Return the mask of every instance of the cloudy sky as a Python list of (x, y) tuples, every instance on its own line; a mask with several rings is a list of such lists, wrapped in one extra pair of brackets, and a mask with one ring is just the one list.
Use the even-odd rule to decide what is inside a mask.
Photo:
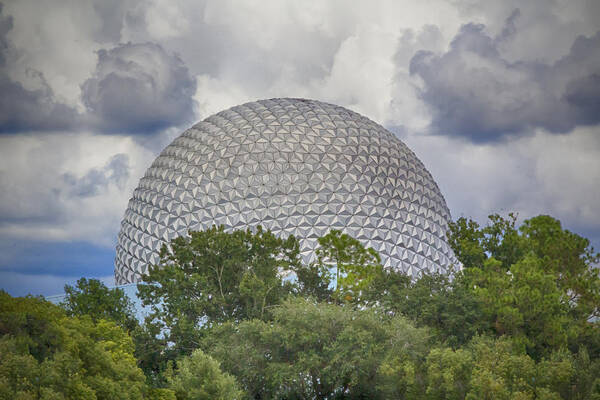
[(517, 212), (521, 219), (544, 213), (560, 218), (566, 228), (589, 238), (597, 249), (600, 245), (600, 2), (564, 0), (502, 1), (453, 0), (439, 1), (309, 1), (31, 0), (5, 0), (0, 11), (0, 287), (15, 295), (61, 293), (63, 285), (85, 275), (112, 283), (114, 248), (120, 222), (132, 192), (147, 167), (165, 145), (193, 123), (223, 109), (248, 101), (276, 97), (312, 98), (345, 106), (383, 124), (416, 152), (437, 181), (454, 217), (467, 216), (484, 223), (489, 213)]

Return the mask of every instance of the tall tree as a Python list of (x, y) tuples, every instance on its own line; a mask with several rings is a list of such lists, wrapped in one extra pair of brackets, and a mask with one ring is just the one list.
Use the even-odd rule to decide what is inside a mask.
[(88, 315), (94, 322), (103, 319), (113, 321), (130, 332), (137, 327), (138, 323), (135, 316), (133, 304), (121, 288), (114, 288), (110, 289), (100, 281), (96, 279), (92, 279), (80, 278), (75, 286), (65, 285), (65, 299), (60, 305), (64, 308), (69, 316), (79, 316)]
[(544, 268), (553, 274), (560, 289), (568, 295), (570, 311), (576, 319), (600, 318), (600, 269), (592, 267), (600, 262), (600, 254), (596, 253), (590, 244), (589, 240), (562, 228), (560, 221), (544, 214), (525, 221), (519, 229), (527, 245), (528, 250), (532, 252), (542, 261)]
[(598, 317), (600, 302), (600, 270), (594, 267), (599, 258), (587, 240), (563, 228), (558, 220), (548, 216), (538, 216), (525, 221), (517, 229), (515, 216), (510, 213), (508, 219), (492, 214), (488, 226), (480, 227), (474, 222), (462, 219), (451, 225), (449, 240), (465, 268), (464, 273), (474, 296), (485, 304), (486, 316), (498, 335), (510, 335), (527, 347), (530, 354), (536, 359), (568, 344), (573, 352), (583, 344), (594, 357), (600, 356), (600, 325)]
[(254, 233), (251, 229), (226, 232), (223, 227), (214, 226), (206, 231), (190, 232), (188, 236), (178, 237), (162, 248), (160, 264), (150, 267), (148, 274), (143, 277), (143, 284), (138, 285), (138, 294), (145, 306), (150, 306), (152, 311), (147, 321), (145, 332), (149, 334), (161, 332), (165, 334), (164, 342), (174, 344), (167, 348), (168, 359), (183, 354), (188, 355), (198, 347), (202, 329), (228, 321), (239, 321), (252, 318), (264, 319), (270, 315), (273, 306), (280, 303), (294, 289), (292, 284), (283, 277), (297, 266), (299, 249), (297, 240), (292, 236), (282, 240), (259, 226)]
[(573, 325), (574, 321), (568, 317), (568, 303), (563, 292), (557, 287), (554, 275), (544, 270), (541, 260), (532, 254), (511, 266), (508, 272), (504, 270), (500, 262), (492, 258), (484, 263), (484, 269), (473, 268), (469, 272), (470, 281), (473, 283), (473, 294), (483, 301), (486, 317), (492, 322), (497, 335), (508, 335), (526, 347), (531, 355), (537, 359), (567, 345), (569, 340), (577, 335)]
[(371, 310), (360, 310), (333, 304), (316, 303), (301, 299), (290, 299), (274, 310), (273, 322), (255, 320), (245, 321), (238, 324), (225, 324), (215, 328), (204, 341), (204, 349), (221, 362), (223, 368), (236, 376), (251, 397), (263, 399), (280, 398), (344, 399), (359, 398), (404, 398), (407, 394), (421, 391), (418, 374), (427, 351), (428, 334), (426, 330), (416, 328), (402, 317), (391, 318)]
[(150, 393), (145, 384), (142, 371), (137, 368), (133, 352), (133, 342), (124, 330), (113, 322), (101, 319), (94, 323), (88, 315), (80, 318), (67, 317), (59, 307), (38, 298), (13, 298), (0, 290), (0, 398), (60, 399), (65, 398), (90, 399), (141, 399)]
[(178, 360), (174, 369), (171, 364), (166, 372), (166, 376), (169, 388), (176, 394), (177, 400), (241, 400), (244, 394), (240, 389), (234, 377), (229, 374), (222, 371), (218, 362), (198, 348), (190, 356), (186, 356)]
[(473, 294), (470, 283), (460, 271), (451, 276), (444, 274), (424, 274), (415, 280), (401, 272), (390, 269), (386, 269), (379, 272), (365, 290), (365, 304), (383, 309), (386, 313), (394, 315), (402, 315), (409, 318), (419, 327), (428, 327), (440, 342), (453, 347), (461, 346), (469, 342), (474, 335), (489, 332), (491, 326), (484, 314), (483, 301)]
[(449, 223), (448, 242), (452, 248), (456, 256), (464, 268), (478, 267), (481, 266), (487, 257), (483, 243), (484, 237), (484, 233), (477, 222), (461, 216), (458, 220)]
[[(334, 300), (359, 303), (362, 301), (362, 293), (376, 275), (382, 268), (380, 264), (380, 255), (372, 248), (365, 248), (360, 241), (338, 230), (331, 230), (328, 234), (318, 239), (319, 245), (316, 251), (318, 268), (324, 275), (322, 279), (327, 282), (334, 281), (334, 294)], [(333, 269), (333, 276), (327, 276), (329, 269)]]

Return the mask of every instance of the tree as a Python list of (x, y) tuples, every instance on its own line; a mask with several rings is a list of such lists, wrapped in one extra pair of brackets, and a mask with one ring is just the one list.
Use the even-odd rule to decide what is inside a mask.
[(474, 294), (484, 302), (484, 311), (488, 319), (493, 322), (496, 333), (500, 335), (509, 335), (528, 349), (530, 355), (537, 359), (567, 345), (569, 339), (575, 337), (577, 333), (572, 328), (572, 319), (568, 317), (568, 304), (562, 291), (557, 287), (554, 275), (545, 271), (541, 260), (531, 254), (510, 267), (509, 271), (505, 271), (498, 260), (490, 259), (485, 263), (484, 269), (473, 268), (469, 272), (470, 280), (474, 286)]
[(498, 214), (493, 214), (489, 216), (490, 223), (482, 229), (483, 237), (483, 247), (485, 251), (490, 257), (500, 261), (504, 268), (506, 269), (526, 256), (529, 251), (529, 245), (521, 235), (516, 227), (517, 215), (513, 213), (509, 213), (506, 219)]
[(332, 279), (332, 275), (328, 267), (317, 262), (306, 264), (298, 264), (294, 270), (297, 281), (297, 287), (296, 294), (302, 297), (307, 298), (311, 297), (320, 302), (331, 302), (334, 293), (331, 287)]
[(487, 257), (483, 242), (485, 236), (479, 224), (475, 221), (461, 217), (457, 220), (449, 223), (449, 228), (447, 236), (448, 242), (452, 248), (456, 256), (464, 268), (479, 267), (483, 264)]
[(313, 398), (318, 399), (341, 398), (400, 398), (413, 391), (418, 392), (419, 381), (416, 377), (427, 350), (427, 330), (415, 328), (402, 317), (391, 318), (371, 310), (359, 310), (333, 304), (316, 303), (301, 299), (290, 299), (274, 310), (273, 321), (269, 323), (258, 320), (245, 321), (237, 324), (224, 324), (213, 329), (204, 341), (203, 348), (221, 363), (223, 368), (234, 375), (252, 398)]
[[(333, 294), (336, 301), (342, 301), (360, 303), (363, 291), (381, 268), (379, 254), (372, 248), (366, 248), (356, 239), (338, 230), (331, 230), (328, 234), (318, 239), (319, 245), (316, 251), (318, 269), (322, 274), (324, 282), (335, 282), (335, 288)], [(333, 276), (327, 276), (330, 268), (335, 271)]]
[(166, 376), (169, 388), (174, 391), (178, 400), (232, 400), (241, 399), (243, 395), (234, 377), (221, 371), (219, 363), (199, 349), (196, 349), (190, 356), (186, 356), (177, 361), (175, 369), (171, 365), (166, 372)]
[(96, 279), (90, 279), (82, 278), (77, 281), (77, 286), (65, 285), (65, 299), (60, 305), (64, 308), (69, 316), (80, 316), (87, 315), (95, 322), (101, 319), (109, 320), (113, 321), (130, 332), (139, 325), (135, 316), (133, 304), (130, 299), (126, 296), (122, 289), (116, 288), (110, 289), (100, 281)]
[(480, 269), (487, 258), (493, 258), (501, 262), (503, 268), (507, 269), (513, 264), (525, 256), (528, 250), (528, 244), (515, 226), (517, 219), (517, 214), (509, 213), (507, 219), (496, 213), (489, 216), (489, 224), (482, 227), (475, 221), (461, 217), (457, 221), (449, 223), (448, 241), (458, 259), (466, 269), (475, 267)]
[(483, 313), (483, 302), (478, 297), (474, 296), (468, 282), (462, 273), (456, 271), (453, 276), (445, 274), (429, 274), (425, 273), (415, 280), (401, 272), (386, 268), (376, 275), (365, 290), (364, 297), (368, 306), (381, 308), (385, 313), (393, 315), (402, 315), (407, 317), (420, 327), (428, 327), (438, 340), (448, 346), (457, 347), (468, 343), (474, 335), (489, 332), (491, 325)]
[(600, 257), (591, 247), (588, 240), (562, 228), (559, 221), (549, 216), (539, 216), (526, 220), (516, 229), (516, 217), (510, 213), (508, 219), (495, 215), (490, 216), (490, 224), (481, 228), (474, 222), (461, 219), (451, 225), (449, 241), (465, 268), (464, 272), (468, 287), (472, 288), (474, 297), (485, 303), (486, 317), (495, 329), (497, 335), (510, 335), (527, 347), (529, 354), (537, 360), (567, 344), (573, 352), (583, 344), (594, 358), (600, 355), (600, 325), (598, 316), (600, 301), (600, 270), (594, 267)]
[(530, 250), (543, 262), (544, 268), (555, 276), (557, 285), (563, 292), (567, 293), (571, 312), (575, 319), (582, 320), (593, 318), (600, 318), (600, 270), (592, 267), (600, 261), (600, 254), (596, 253), (590, 244), (589, 240), (562, 228), (560, 221), (548, 216), (543, 215), (524, 221), (520, 231)]
[(469, 383), (470, 389), (466, 396), (467, 400), (484, 399), (549, 399), (561, 399), (558, 388), (568, 383), (575, 373), (569, 355), (565, 353), (554, 353), (553, 357), (537, 363), (510, 340), (506, 338), (495, 339), (480, 337), (475, 339), (469, 347), (474, 359), (473, 370)]
[(433, 348), (428, 355), (426, 363), (427, 369), (427, 379), (428, 383), (426, 391), (428, 398), (435, 400), (463, 400), (470, 388), (470, 383), (474, 362), (472, 353), (467, 349)]
[(135, 316), (132, 302), (125, 294), (122, 289), (116, 288), (110, 289), (99, 280), (82, 278), (77, 281), (76, 287), (65, 285), (65, 300), (59, 305), (66, 310), (67, 315), (81, 317), (86, 316), (96, 322), (102, 319), (113, 321), (128, 331), (132, 338), (135, 345), (135, 355), (138, 365), (144, 373), (149, 383), (155, 386), (160, 386), (164, 380), (158, 373), (166, 368), (165, 350), (166, 342), (162, 336), (160, 326), (156, 324), (141, 325)]
[(58, 399), (63, 398), (92, 399), (141, 399), (148, 392), (142, 371), (137, 368), (133, 352), (133, 342), (124, 330), (113, 322), (101, 319), (94, 323), (89, 316), (79, 318), (67, 317), (62, 309), (37, 297), (13, 298), (4, 292), (0, 291), (0, 366), (0, 398)]
[(152, 267), (143, 279), (144, 284), (138, 285), (138, 294), (145, 306), (150, 305), (152, 310), (145, 324), (144, 335), (150, 349), (160, 348), (161, 343), (165, 346), (161, 352), (143, 352), (148, 375), (157, 375), (166, 365), (166, 360), (173, 360), (181, 355), (188, 355), (198, 347), (202, 331), (214, 325), (228, 321), (238, 321), (254, 318), (265, 319), (269, 317), (273, 306), (279, 303), (294, 290), (292, 283), (282, 278), (287, 272), (294, 269), (298, 263), (299, 244), (293, 235), (286, 239), (277, 238), (270, 232), (257, 227), (255, 233), (251, 229), (225, 232), (224, 227), (213, 227), (205, 231), (189, 232), (188, 236), (178, 237), (162, 248), (160, 263)]
[(565, 350), (559, 350), (537, 362), (526, 354), (521, 347), (515, 344), (509, 337), (495, 338), (480, 336), (474, 338), (470, 343), (460, 349), (434, 348), (427, 357), (427, 398), (432, 399), (570, 399), (591, 399), (600, 397), (600, 380), (596, 378), (598, 365), (590, 362), (585, 350), (575, 355)]
[(401, 308), (407, 297), (407, 291), (411, 285), (412, 281), (412, 277), (407, 275), (401, 271), (396, 270), (392, 268), (383, 268), (378, 270), (363, 291), (363, 301), (365, 306), (371, 308), (381, 308), (386, 313), (390, 315), (400, 315), (402, 312)]

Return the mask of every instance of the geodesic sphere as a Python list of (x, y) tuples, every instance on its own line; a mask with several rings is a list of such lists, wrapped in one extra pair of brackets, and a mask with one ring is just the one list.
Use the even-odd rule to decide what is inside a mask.
[(339, 229), (378, 251), (384, 266), (398, 269), (417, 277), (421, 271), (443, 272), (457, 262), (445, 236), (450, 216), (445, 201), (432, 177), (412, 151), (389, 131), (365, 117), (341, 107), (312, 100), (282, 98), (250, 102), (218, 113), (193, 126), (167, 146), (150, 167), (133, 193), (121, 225), (115, 259), (115, 278), (117, 284), (137, 282), (150, 265), (158, 263), (161, 245), (191, 230), (203, 230), (214, 225), (224, 225), (228, 231), (261, 225), (280, 236), (295, 235), (300, 241), (302, 259), (305, 263), (314, 260), (317, 239), (333, 229)]

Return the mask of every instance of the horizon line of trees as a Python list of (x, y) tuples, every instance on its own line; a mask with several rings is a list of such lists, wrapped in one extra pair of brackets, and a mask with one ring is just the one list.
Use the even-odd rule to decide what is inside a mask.
[(562, 228), (558, 220), (544, 215), (528, 219), (517, 227), (515, 214), (503, 217), (494, 213), (485, 227), (463, 217), (451, 223), (447, 238), (463, 268), (447, 274), (424, 274), (416, 279), (382, 265), (378, 253), (336, 229), (319, 239), (316, 261), (307, 265), (300, 262), (298, 241), (295, 237), (281, 238), (262, 228), (226, 232), (221, 226), (177, 238), (161, 250), (161, 262), (151, 268), (138, 287), (138, 296), (151, 311), (144, 321), (137, 321), (132, 303), (120, 288), (109, 289), (98, 280), (81, 278), (75, 286), (65, 285), (66, 299), (59, 307), (36, 297), (13, 298), (0, 290), (0, 399), (415, 399), (600, 399), (600, 273), (597, 267), (600, 257), (585, 238)]

